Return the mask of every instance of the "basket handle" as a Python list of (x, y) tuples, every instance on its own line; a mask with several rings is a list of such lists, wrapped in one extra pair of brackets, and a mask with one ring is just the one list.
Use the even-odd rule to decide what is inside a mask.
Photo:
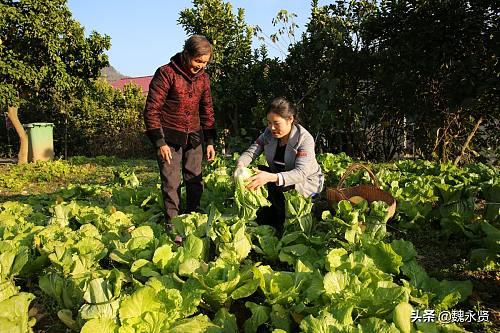
[(359, 163), (352, 163), (346, 170), (342, 176), (337, 186), (337, 189), (341, 189), (347, 177), (356, 170), (363, 169), (368, 173), (374, 185), (378, 188), (380, 188), (380, 183), (379, 181), (371, 169), (367, 166), (363, 164)]

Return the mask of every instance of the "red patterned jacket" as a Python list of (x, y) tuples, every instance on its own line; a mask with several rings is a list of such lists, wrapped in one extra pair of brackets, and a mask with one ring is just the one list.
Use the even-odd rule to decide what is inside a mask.
[(205, 139), (208, 144), (213, 144), (215, 137), (215, 122), (211, 96), (209, 76), (203, 69), (195, 75), (191, 75), (185, 72), (181, 65), (181, 56), (178, 52), (169, 63), (157, 69), (150, 84), (144, 112), (144, 116), (147, 134), (153, 144), (157, 147), (167, 144), (186, 145), (189, 141), (195, 148)]

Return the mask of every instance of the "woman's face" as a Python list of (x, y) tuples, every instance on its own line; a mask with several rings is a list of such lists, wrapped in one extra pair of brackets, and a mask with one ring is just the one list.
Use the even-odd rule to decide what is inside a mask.
[(274, 112), (269, 112), (267, 115), (268, 127), (274, 137), (278, 139), (282, 138), (289, 134), (291, 130), (293, 123), (293, 116), (287, 119), (282, 117)]
[(210, 54), (206, 54), (208, 55), (201, 55), (191, 58), (190, 59), (188, 65), (188, 70), (193, 74), (197, 74), (201, 69), (205, 68), (207, 64), (210, 59)]

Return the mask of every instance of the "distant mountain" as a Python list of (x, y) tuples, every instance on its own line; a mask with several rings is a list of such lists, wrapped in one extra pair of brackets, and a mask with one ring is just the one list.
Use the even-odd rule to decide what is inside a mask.
[(127, 77), (116, 70), (113, 66), (108, 66), (110, 67), (105, 67), (101, 69), (101, 77), (103, 77), (109, 82), (113, 82), (121, 79)]

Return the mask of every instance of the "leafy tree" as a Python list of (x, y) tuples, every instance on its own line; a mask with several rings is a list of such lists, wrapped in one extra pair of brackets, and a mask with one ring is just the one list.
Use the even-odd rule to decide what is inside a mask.
[(27, 159), (27, 148), (26, 135), (18, 119), (17, 110), (20, 105), (27, 108), (31, 112), (40, 112), (50, 110), (61, 113), (71, 96), (89, 82), (89, 78), (98, 78), (100, 69), (108, 64), (107, 56), (102, 52), (110, 47), (110, 38), (94, 32), (88, 37), (84, 37), (84, 29), (77, 21), (73, 19), (65, 0), (1, 0), (0, 5), (0, 67), (0, 105), (8, 107), (9, 115), (21, 139), (21, 149), (18, 163), (25, 163)]
[(369, 78), (370, 57), (367, 46), (363, 38), (363, 23), (376, 12), (376, 1), (338, 1), (334, 4), (319, 7), (317, 1), (313, 1), (310, 20), (307, 25), (307, 29), (301, 40), (291, 47), (289, 55), (286, 60), (286, 70), (284, 74), (289, 84), (289, 94), (302, 108), (302, 119), (315, 135), (319, 146), (330, 151), (345, 151), (352, 155), (359, 155), (363, 148), (364, 137), (362, 133), (371, 110), (365, 107), (364, 96)]
[(252, 104), (251, 100), (253, 96), (251, 82), (247, 80), (252, 63), (252, 53), (251, 44), (254, 30), (244, 22), (244, 10), (240, 8), (234, 14), (232, 4), (221, 0), (193, 0), (193, 8), (183, 10), (180, 14), (179, 22), (184, 28), (188, 34), (201, 34), (207, 37), (212, 43), (214, 47), (213, 59), (208, 68), (212, 82), (212, 88), (217, 122), (225, 128), (230, 128), (233, 135), (240, 135), (240, 122), (243, 118), (247, 119)]
[(290, 52), (282, 68), (281, 78), (289, 96), (303, 108), (302, 118), (311, 131), (316, 134), (319, 146), (333, 152), (340, 151), (367, 159), (391, 159), (398, 153), (408, 152), (411, 143), (415, 153), (428, 158), (434, 155), (444, 161), (452, 159), (456, 164), (479, 153), (474, 150), (483, 146), (490, 154), (498, 147), (500, 126), (498, 119), (499, 111), (497, 46), (498, 40), (498, 4), (494, 1), (425, 1), (421, 0), (359, 1), (336, 1), (326, 6), (319, 6), (317, 1), (312, 2), (311, 18), (301, 39), (290, 48)]
[[(280, 9), (277, 14), (276, 17), (272, 19), (273, 26), (278, 28), (278, 31), (268, 36), (258, 25), (254, 26), (254, 35), (262, 42), (280, 52), (281, 56), (285, 57), (290, 46), (296, 43), (295, 31), (299, 27), (294, 20), (297, 16), (296, 14), (283, 9)], [(270, 40), (271, 44), (266, 41)]]
[(84, 94), (70, 105), (68, 115), (68, 125), (72, 130), (72, 135), (67, 139), (72, 155), (83, 155), (92, 156), (112, 154), (125, 157), (146, 156), (150, 155), (150, 145), (144, 133), (144, 123), (142, 116), (145, 104), (145, 98), (140, 87), (133, 84), (126, 84), (122, 90), (114, 89), (105, 79), (97, 79), (87, 88)]
[(373, 50), (377, 55), (378, 68), (373, 74), (374, 89), (378, 92), (387, 109), (397, 110), (407, 118), (413, 120), (415, 143), (426, 157), (433, 153), (444, 161), (455, 155), (456, 164), (470, 151), (469, 144), (481, 125), (491, 126), (499, 114), (498, 75), (497, 53), (498, 49), (498, 20), (499, 6), (497, 1), (451, 1), (391, 0), (382, 2), (379, 14), (366, 25), (367, 37), (372, 43)]

